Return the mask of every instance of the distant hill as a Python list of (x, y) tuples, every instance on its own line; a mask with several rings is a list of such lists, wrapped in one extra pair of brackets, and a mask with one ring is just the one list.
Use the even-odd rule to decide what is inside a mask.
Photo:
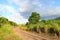
[(0, 17), (0, 26), (5, 24), (9, 24), (13, 26), (14, 26), (18, 25), (14, 22), (12, 21), (10, 21), (6, 18), (4, 17)]
[(60, 17), (59, 17), (57, 18), (55, 19), (59, 19), (60, 21)]
[(8, 19), (4, 17), (0, 17), (0, 40), (20, 40), (20, 38), (16, 35), (15, 34), (12, 29), (12, 27), (15, 27), (16, 23), (8, 20)]

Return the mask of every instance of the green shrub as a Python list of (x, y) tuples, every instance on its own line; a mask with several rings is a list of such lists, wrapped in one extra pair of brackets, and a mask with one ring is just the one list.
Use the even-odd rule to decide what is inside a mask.
[(2, 27), (0, 29), (0, 40), (22, 40), (20, 38), (13, 33), (12, 28), (10, 24), (6, 24), (2, 25)]

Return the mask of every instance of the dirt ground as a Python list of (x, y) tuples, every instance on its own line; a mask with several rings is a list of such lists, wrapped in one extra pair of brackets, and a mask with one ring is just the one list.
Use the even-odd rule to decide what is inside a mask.
[(56, 37), (52, 36), (52, 37), (45, 34), (39, 34), (34, 32), (30, 32), (24, 31), (20, 29), (18, 28), (20, 27), (15, 27), (14, 29), (13, 27), (13, 32), (18, 36), (21, 38), (23, 39), (21, 40), (60, 40), (60, 37), (59, 39), (56, 35)]

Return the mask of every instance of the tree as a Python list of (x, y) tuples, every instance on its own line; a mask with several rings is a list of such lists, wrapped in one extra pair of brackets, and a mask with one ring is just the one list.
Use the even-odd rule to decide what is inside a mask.
[(35, 12), (32, 12), (32, 13), (28, 20), (29, 22), (30, 23), (35, 24), (39, 22), (40, 17), (39, 13)]
[(17, 24), (15, 22), (9, 21), (10, 25), (13, 26), (17, 26)]
[(8, 23), (8, 19), (3, 17), (0, 17), (0, 27), (5, 24)]

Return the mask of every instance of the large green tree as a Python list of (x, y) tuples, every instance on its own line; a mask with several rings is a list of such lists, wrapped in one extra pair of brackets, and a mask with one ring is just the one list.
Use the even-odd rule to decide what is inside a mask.
[(32, 12), (32, 13), (28, 20), (29, 22), (30, 23), (35, 24), (39, 22), (40, 17), (39, 13), (35, 12)]

